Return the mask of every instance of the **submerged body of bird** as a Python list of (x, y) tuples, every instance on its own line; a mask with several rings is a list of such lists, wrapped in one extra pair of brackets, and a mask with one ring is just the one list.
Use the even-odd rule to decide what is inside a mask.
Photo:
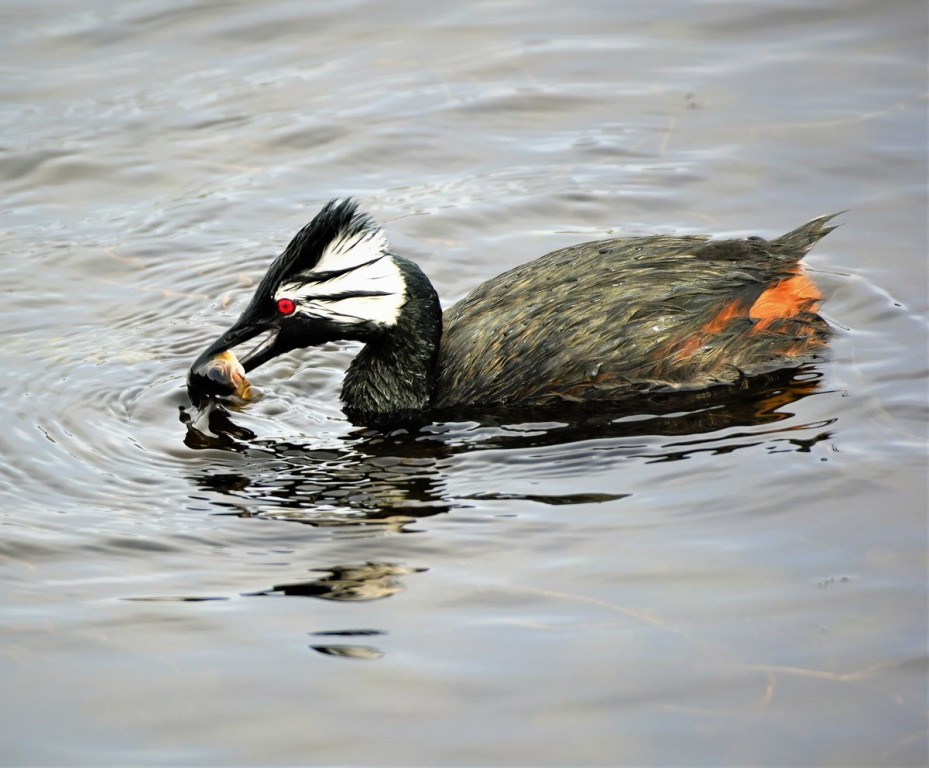
[(366, 342), (346, 372), (341, 394), (346, 414), (357, 424), (386, 425), (448, 409), (526, 406), (616, 401), (644, 393), (695, 390), (733, 384), (780, 369), (795, 367), (813, 359), (827, 343), (830, 328), (817, 311), (822, 296), (801, 268), (800, 259), (831, 229), (831, 216), (822, 216), (772, 241), (759, 238), (713, 240), (703, 236), (657, 236), (611, 239), (571, 246), (530, 261), (485, 282), (443, 314), (434, 288), (417, 265), (391, 252), (384, 235), (352, 201), (332, 201), (301, 231), (270, 267), (240, 319), (193, 363), (188, 380), (192, 401), (242, 392), (242, 383), (217, 374), (216, 357), (264, 332), (269, 337), (240, 360), (247, 372), (282, 352), (344, 338)]

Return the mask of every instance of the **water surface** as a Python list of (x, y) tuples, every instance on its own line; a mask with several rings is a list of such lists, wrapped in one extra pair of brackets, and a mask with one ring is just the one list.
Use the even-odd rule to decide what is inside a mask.
[[(924, 2), (586, 2), (546, 8), (525, 2), (423, 3), (60, 2), (2, 7), (0, 269), (5, 416), (0, 471), (0, 620), (0, 762), (6, 764), (925, 765), (926, 758), (927, 22)], [(254, 374), (267, 397), (233, 418), (239, 436), (192, 447), (182, 416), (185, 368), (239, 314), (270, 260), (329, 197), (353, 194), (387, 230), (396, 249), (424, 266), (447, 305), (502, 269), (582, 239), (661, 232), (776, 236), (819, 214), (849, 209), (808, 259), (836, 333), (828, 361), (769, 391), (727, 406), (520, 421), (438, 423), (416, 434), (365, 434), (344, 421), (336, 397), (351, 345), (294, 353)]]

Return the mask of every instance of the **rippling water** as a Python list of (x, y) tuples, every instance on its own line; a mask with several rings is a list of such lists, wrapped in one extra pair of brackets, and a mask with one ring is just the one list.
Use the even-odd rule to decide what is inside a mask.
[[(865, 0), (533, 3), (211, 2), (60, 2), (2, 6), (0, 181), (4, 418), (1, 473), (0, 760), (5, 764), (746, 764), (925, 765), (926, 739), (927, 26), (925, 2), (870, 3)], [(462, 421), (389, 436), (355, 429), (344, 420), (336, 398), (351, 346), (299, 352), (255, 372), (268, 396), (236, 415), (225, 440), (199, 440), (184, 421), (186, 366), (240, 312), (269, 261), (329, 197), (352, 194), (385, 226), (396, 249), (420, 262), (448, 305), (486, 277), (563, 245), (604, 236), (655, 233), (780, 234), (821, 213), (849, 210), (808, 259), (836, 333), (829, 361), (739, 403), (536, 421)]]

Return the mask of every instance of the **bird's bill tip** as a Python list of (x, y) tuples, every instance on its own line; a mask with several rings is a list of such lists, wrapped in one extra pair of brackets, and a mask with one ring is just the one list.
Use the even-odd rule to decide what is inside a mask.
[(261, 398), (261, 392), (246, 378), (243, 366), (230, 349), (201, 360), (190, 369), (187, 382), (188, 392), (193, 403), (199, 405), (213, 396), (235, 405), (243, 405)]
[(245, 373), (273, 357), (275, 353), (273, 348), (276, 332), (239, 360), (232, 348), (249, 340), (267, 329), (261, 327), (236, 325), (231, 328), (211, 345), (195, 360), (188, 373), (187, 384), (188, 394), (192, 403), (199, 406), (212, 398), (218, 398), (236, 405), (241, 405), (258, 399), (262, 394), (246, 378)]

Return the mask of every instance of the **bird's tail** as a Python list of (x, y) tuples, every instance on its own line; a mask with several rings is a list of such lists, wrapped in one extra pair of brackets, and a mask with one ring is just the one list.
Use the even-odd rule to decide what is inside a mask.
[(779, 237), (772, 241), (782, 253), (788, 254), (800, 252), (801, 256), (807, 252), (823, 237), (836, 228), (838, 224), (828, 226), (829, 221), (847, 211), (841, 211), (833, 214), (818, 217), (806, 223), (800, 227)]

